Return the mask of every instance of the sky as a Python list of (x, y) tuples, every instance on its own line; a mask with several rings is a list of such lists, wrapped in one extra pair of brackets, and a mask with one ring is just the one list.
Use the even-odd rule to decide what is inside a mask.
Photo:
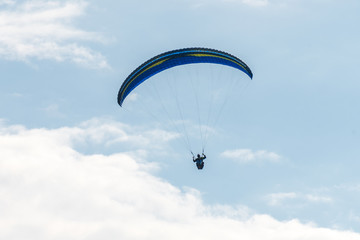
[[(288, 240), (327, 239), (360, 239), (360, 179), (358, 174), (360, 150), (359, 71), (360, 35), (355, 26), (359, 21), (360, 2), (356, 0), (155, 0), (151, 1), (139, 0), (102, 1), (90, 0), (0, 0), (0, 149), (0, 239), (7, 239), (210, 239), (284, 239)], [(117, 93), (122, 83), (133, 70), (148, 59), (163, 52), (186, 47), (208, 47), (228, 52), (244, 60), (255, 76), (250, 81), (246, 75), (226, 67), (206, 66), (197, 73), (196, 66), (182, 67), (162, 74), (135, 90), (121, 108), (117, 103)], [(218, 120), (210, 126), (198, 120), (199, 115), (188, 114), (185, 119), (173, 115), (170, 121), (163, 105), (176, 112), (179, 101), (184, 109), (197, 108), (191, 91), (184, 88), (188, 73), (199, 80), (198, 93), (206, 101), (213, 96), (219, 97)], [(197, 170), (187, 147), (186, 135), (193, 141), (199, 141), (196, 128), (200, 125), (210, 133), (205, 152), (207, 157), (203, 171)], [(210, 77), (212, 82), (228, 88), (225, 92), (207, 88)], [(224, 85), (224, 79), (240, 80), (244, 85)], [(161, 91), (161, 104), (153, 90)], [(201, 152), (200, 147), (194, 147), (194, 153)], [(184, 125), (189, 132), (180, 131)], [(164, 81), (177, 83), (168, 86)]]

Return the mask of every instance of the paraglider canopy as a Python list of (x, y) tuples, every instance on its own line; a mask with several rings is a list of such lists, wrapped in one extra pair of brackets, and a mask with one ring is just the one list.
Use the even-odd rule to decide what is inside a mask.
[(126, 79), (123, 83), (119, 91), (117, 100), (119, 105), (122, 106), (123, 102), (132, 90), (147, 79), (156, 74), (170, 68), (181, 65), (197, 63), (210, 63), (226, 65), (240, 70), (246, 73), (250, 78), (254, 77), (249, 67), (242, 61), (236, 57), (228, 53), (214, 49), (204, 48), (185, 48), (183, 49), (173, 50), (158, 55), (148, 60), (133, 71)]

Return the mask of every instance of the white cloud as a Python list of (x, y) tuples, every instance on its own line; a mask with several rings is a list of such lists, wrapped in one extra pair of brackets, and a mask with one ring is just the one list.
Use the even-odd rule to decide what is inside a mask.
[[(222, 4), (227, 3), (239, 6), (244, 5), (255, 8), (274, 7), (279, 7), (283, 8), (286, 7), (297, 6), (297, 4), (303, 2), (300, 0), (249, 0), (193, 0), (189, 0), (194, 8), (198, 8), (204, 6), (208, 4)], [(179, 0), (182, 1), (184, 0)]]
[(339, 185), (335, 185), (334, 188), (339, 190), (343, 190), (351, 192), (359, 192), (360, 190), (360, 184), (341, 184)]
[(268, 205), (275, 206), (283, 206), (287, 204), (289, 205), (294, 204), (298, 204), (296, 203), (301, 202), (301, 204), (304, 204), (305, 202), (310, 203), (330, 203), (334, 200), (331, 198), (327, 196), (323, 196), (315, 194), (307, 194), (291, 192), (283, 192), (281, 193), (273, 193), (266, 196), (267, 202), (268, 200)]
[(254, 151), (250, 149), (237, 149), (235, 150), (228, 150), (222, 153), (221, 155), (222, 157), (231, 159), (239, 163), (246, 163), (262, 161), (277, 162), (282, 158), (277, 154), (273, 152), (266, 151), (264, 150)]
[(305, 199), (311, 202), (328, 203), (332, 202), (333, 201), (332, 198), (326, 196), (322, 196), (310, 194), (307, 194), (303, 197), (305, 197)]
[[(360, 239), (359, 233), (320, 228), (294, 220), (282, 222), (266, 215), (253, 214), (245, 207), (236, 207), (204, 204), (198, 191), (194, 189), (182, 190), (151, 174), (152, 164), (137, 160), (132, 155), (121, 153), (107, 155), (85, 155), (75, 150), (72, 143), (79, 141), (94, 141), (105, 145), (119, 134), (124, 143), (139, 136), (130, 134), (127, 125), (92, 120), (77, 127), (65, 127), (57, 129), (27, 129), (22, 126), (0, 126), (0, 239), (69, 239), (176, 239), (210, 239), (288, 240), (335, 240), (339, 239), (356, 240)], [(108, 134), (97, 135), (105, 130)], [(109, 135), (111, 130), (115, 130), (115, 134)]]
[(277, 193), (269, 194), (267, 197), (269, 201), (268, 204), (273, 206), (283, 204), (281, 203), (285, 200), (291, 199), (295, 199), (297, 196), (297, 194), (293, 192), (289, 192), (287, 193)]
[(244, 4), (253, 7), (264, 7), (269, 5), (269, 0), (198, 0), (196, 1), (190, 1), (193, 3), (193, 7), (196, 8), (202, 7), (208, 3), (222, 3), (226, 2), (233, 3)]
[(73, 19), (84, 14), (86, 3), (80, 0), (76, 1), (61, 1), (34, 0), (17, 3), (10, 1), (1, 2), (9, 6), (0, 10), (0, 57), (8, 60), (25, 61), (29, 61), (33, 58), (60, 61), (70, 61), (83, 66), (93, 68), (108, 68), (107, 61), (103, 55), (79, 43), (86, 41), (102, 41), (101, 37), (98, 33), (89, 32), (76, 28), (72, 23)]
[(51, 104), (46, 107), (42, 109), (50, 116), (62, 118), (66, 116), (60, 112), (62, 111), (59, 110), (59, 105), (57, 104)]
[(132, 93), (128, 95), (130, 96), (127, 97), (127, 101), (129, 102), (133, 102), (138, 100), (138, 94), (136, 93)]
[(241, 0), (242, 3), (252, 6), (256, 7), (260, 7), (267, 6), (269, 2), (268, 0)]

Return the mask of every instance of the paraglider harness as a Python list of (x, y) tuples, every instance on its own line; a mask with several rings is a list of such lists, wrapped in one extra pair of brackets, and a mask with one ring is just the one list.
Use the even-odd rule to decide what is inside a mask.
[(191, 152), (193, 156), (193, 162), (196, 162), (196, 165), (198, 169), (199, 170), (203, 169), (204, 165), (204, 164), (203, 160), (206, 159), (206, 154), (205, 156), (204, 152), (202, 152), (202, 156), (199, 155), (201, 154), (197, 154), (197, 156), (195, 159), (195, 155)]

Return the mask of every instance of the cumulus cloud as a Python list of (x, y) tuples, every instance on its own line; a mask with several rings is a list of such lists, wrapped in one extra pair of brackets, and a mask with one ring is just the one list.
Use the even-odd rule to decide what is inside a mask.
[(222, 157), (231, 159), (239, 163), (246, 163), (262, 161), (276, 162), (280, 161), (281, 157), (278, 154), (264, 150), (254, 151), (250, 149), (238, 149), (234, 150), (228, 150), (222, 153), (221, 155)]
[[(74, 149), (74, 143), (79, 141), (96, 143), (105, 145), (109, 142), (139, 140), (139, 135), (129, 131), (129, 126), (118, 123), (93, 120), (75, 127), (66, 127), (55, 129), (28, 129), (22, 126), (8, 126), (2, 121), (0, 128), (0, 239), (69, 239), (180, 239), (252, 239), (304, 240), (309, 239), (326, 240), (339, 239), (356, 240), (360, 239), (359, 233), (320, 228), (294, 220), (282, 222), (270, 216), (254, 214), (245, 207), (237, 207), (218, 205), (205, 205), (197, 189), (180, 189), (152, 174), (153, 164), (128, 153), (100, 154), (84, 154)], [(153, 138), (150, 134), (142, 138)], [(114, 140), (118, 134), (121, 139)], [(110, 130), (116, 131), (112, 136)], [(98, 135), (102, 131), (107, 133)]]
[(70, 61), (83, 66), (93, 68), (108, 68), (107, 62), (104, 56), (88, 47), (82, 44), (82, 42), (99, 42), (103, 41), (101, 37), (98, 33), (90, 32), (76, 28), (72, 23), (73, 19), (84, 14), (86, 3), (80, 0), (66, 1), (33, 0), (17, 2), (8, 0), (6, 1), (1, 1), (0, 5), (7, 6), (0, 10), (0, 57), (8, 60), (25, 61), (29, 61), (33, 58), (43, 60)]

